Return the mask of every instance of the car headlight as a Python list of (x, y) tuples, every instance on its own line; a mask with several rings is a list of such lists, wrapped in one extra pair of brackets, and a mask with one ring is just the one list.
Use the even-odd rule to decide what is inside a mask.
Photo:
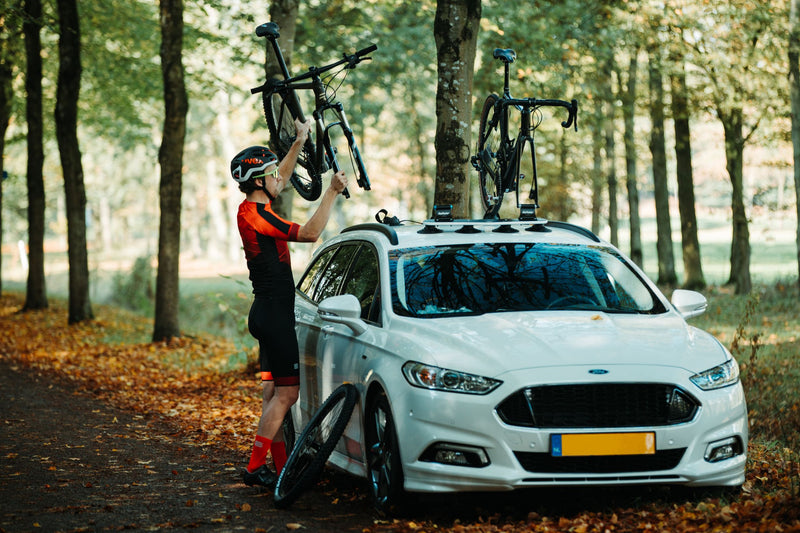
[(722, 364), (694, 375), (689, 378), (695, 385), (704, 390), (713, 390), (735, 384), (739, 379), (739, 368), (736, 360), (732, 358)]
[(410, 361), (403, 365), (402, 370), (405, 377), (412, 386), (434, 390), (481, 395), (490, 393), (500, 385), (502, 381), (490, 378), (437, 367), (413, 361)]

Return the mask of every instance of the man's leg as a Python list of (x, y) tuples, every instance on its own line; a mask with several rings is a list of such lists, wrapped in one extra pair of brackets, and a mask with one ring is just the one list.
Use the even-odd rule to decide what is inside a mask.
[[(285, 386), (277, 387), (264, 385), (262, 407), (262, 412), (249, 464), (247, 468), (248, 472), (253, 473), (266, 463), (266, 456), (274, 441), (283, 443), (282, 423), (286, 414), (297, 399), (299, 394), (299, 386)], [(278, 458), (278, 462), (285, 463), (285, 445), (283, 456)], [(276, 463), (276, 468), (279, 472), (283, 465)]]
[[(271, 446), (272, 439), (262, 431), (262, 426), (260, 422), (252, 448), (250, 460), (247, 467), (248, 473), (253, 473), (266, 463), (266, 456)], [(262, 372), (262, 410), (261, 419), (263, 420), (269, 401), (273, 398), (275, 387), (270, 373), (266, 372)]]

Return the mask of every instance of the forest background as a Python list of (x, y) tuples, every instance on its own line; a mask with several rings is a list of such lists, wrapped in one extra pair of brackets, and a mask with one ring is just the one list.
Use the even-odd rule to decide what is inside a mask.
[[(248, 90), (264, 82), (265, 43), (254, 35), (255, 26), (269, 20), (280, 21), (284, 49), (295, 74), (375, 42), (379, 49), (335, 90), (347, 109), (373, 182), (369, 193), (351, 186), (352, 198), (339, 200), (326, 237), (351, 224), (371, 221), (380, 208), (406, 221), (428, 219), (435, 203), (453, 203), (459, 216), (482, 217), (476, 174), (467, 163), (477, 139), (478, 117), (486, 95), (501, 90), (501, 66), (490, 58), (494, 48), (515, 48), (512, 94), (579, 100), (579, 131), (564, 131), (547, 115), (537, 132), (542, 218), (577, 221), (619, 246), (667, 290), (681, 285), (705, 291), (710, 310), (693, 323), (718, 337), (741, 362), (752, 430), (744, 495), (730, 506), (704, 501), (689, 509), (669, 504), (654, 517), (685, 525), (690, 518), (706, 529), (712, 514), (724, 530), (735, 519), (773, 530), (767, 519), (796, 528), (800, 477), (798, 454), (800, 405), (798, 347), (800, 144), (800, 0), (666, 0), (576, 0), (508, 2), (497, 0), (312, 0), (308, 1), (180, 0), (0, 0), (0, 141), (2, 145), (0, 290), (26, 293), (4, 297), (3, 356), (33, 367), (60, 365), (105, 390), (119, 390), (123, 408), (159, 411), (139, 400), (152, 397), (177, 412), (186, 425), (215, 424), (217, 419), (199, 416), (213, 406), (229, 408), (230, 400), (211, 385), (231, 390), (229, 379), (253, 382), (242, 370), (253, 357), (245, 322), (250, 293), (234, 215), (242, 196), (229, 176), (229, 159), (244, 146), (269, 143), (260, 100)], [(152, 341), (188, 334), (176, 343), (150, 343), (140, 321), (103, 306), (95, 323), (90, 302), (128, 306), (155, 318)], [(315, 206), (288, 190), (280, 200), (282, 212), (303, 222)], [(448, 138), (442, 105), (461, 106), (468, 116)], [(167, 375), (200, 379), (207, 394), (186, 394)], [(294, 268), (302, 271), (315, 246), (293, 245)], [(170, 309), (159, 318), (160, 278), (176, 281), (165, 293)], [(131, 384), (128, 379), (133, 357), (152, 372)], [(47, 311), (47, 294), (70, 297), (68, 324), (60, 301)], [(253, 418), (243, 407), (235, 421), (240, 432), (250, 432)], [(228, 342), (206, 341), (206, 332), (222, 334)], [(209, 439), (221, 438), (219, 429), (203, 429)], [(456, 52), (456, 60), (442, 61), (442, 50)], [(464, 88), (450, 101), (443, 95), (454, 88)], [(462, 79), (452, 78), (455, 66), (463, 66)], [(632, 509), (636, 522), (648, 513)], [(445, 152), (461, 156), (448, 163)]]
[[(1, 282), (12, 288), (26, 285), (31, 306), (30, 246), (32, 201), (43, 201), (43, 263), (52, 293), (67, 293), (70, 206), (66, 164), (59, 157), (59, 91), (69, 67), (64, 61), (65, 13), (74, 12), (79, 25), (80, 79), (76, 129), (85, 199), (85, 240), (92, 301), (111, 301), (132, 284), (153, 299), (153, 269), (159, 265), (159, 231), (164, 231), (164, 166), (158, 150), (165, 144), (165, 4), (180, 7), (183, 79), (188, 102), (182, 158), (178, 218), (170, 223), (180, 236), (170, 251), (180, 255), (181, 279), (244, 275), (244, 266), (234, 213), (242, 196), (229, 176), (229, 159), (244, 146), (269, 143), (260, 100), (248, 90), (264, 81), (265, 43), (254, 35), (255, 26), (272, 18), (287, 21), (290, 68), (295, 74), (375, 42), (378, 51), (334, 89), (345, 104), (371, 175), (374, 190), (341, 200), (326, 234), (334, 234), (347, 225), (368, 221), (382, 208), (404, 220), (428, 219), (435, 203), (454, 203), (461, 216), (482, 217), (476, 174), (464, 161), (455, 172), (444, 167), (437, 151), (443, 69), (437, 63), (437, 23), (457, 24), (446, 9), (474, 18), (474, 72), (468, 72), (471, 124), (462, 130), (460, 142), (474, 150), (478, 116), (486, 94), (501, 91), (501, 70), (490, 54), (494, 48), (513, 48), (519, 56), (512, 73), (512, 95), (579, 100), (579, 132), (561, 131), (557, 121), (546, 116), (537, 133), (541, 195), (540, 217), (581, 222), (625, 251), (664, 287), (731, 283), (740, 294), (751, 291), (750, 268), (760, 281), (793, 280), (798, 271), (797, 192), (800, 182), (793, 159), (791, 108), (792, 31), (789, 1), (539, 1), (514, 3), (494, 1), (275, 1), (211, 0), (186, 3), (104, 0), (79, 5), (72, 0), (45, 0), (39, 17), (31, 18), (30, 7), (39, 0), (2, 0), (3, 108), (8, 111), (3, 153)], [(42, 158), (43, 190), (31, 191), (30, 74), (22, 39), (25, 23), (41, 31)], [(280, 203), (287, 216), (302, 222), (314, 206), (290, 191)], [(302, 269), (314, 247), (302, 244), (293, 248), (295, 268)], [(462, 191), (454, 198), (440, 193), (448, 187)]]

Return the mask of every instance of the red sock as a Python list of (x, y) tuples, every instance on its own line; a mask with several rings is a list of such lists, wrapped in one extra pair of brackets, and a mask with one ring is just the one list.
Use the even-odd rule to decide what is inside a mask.
[(256, 435), (249, 463), (247, 469), (251, 474), (259, 468), (266, 463), (266, 457), (272, 443), (271, 439)]
[(272, 442), (271, 447), (271, 452), (277, 475), (280, 474), (287, 460), (287, 456), (285, 444), (282, 440), (279, 442)]

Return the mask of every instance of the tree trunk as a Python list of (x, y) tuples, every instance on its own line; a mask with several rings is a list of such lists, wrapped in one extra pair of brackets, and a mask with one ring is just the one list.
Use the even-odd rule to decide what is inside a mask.
[(164, 88), (165, 114), (162, 143), (159, 152), (159, 162), (161, 169), (161, 176), (159, 192), (160, 202), (160, 215), (155, 315), (153, 341), (161, 341), (180, 336), (178, 311), (179, 305), (179, 262), (180, 250), (182, 167), (188, 103), (185, 88), (182, 62), (183, 0), (160, 0), (160, 20), (162, 40), (160, 53)]
[(683, 287), (687, 289), (699, 290), (706, 286), (702, 270), (695, 203), (690, 135), (689, 108), (687, 94), (686, 77), (682, 58), (675, 58), (675, 73), (670, 76), (671, 86), (672, 110), (675, 133), (675, 145), (678, 194), (678, 204), (681, 223), (682, 251), (685, 278)]
[(44, 267), (45, 195), (43, 177), (43, 160), (42, 77), (41, 42), (40, 33), (42, 12), (40, 0), (25, 0), (25, 20), (23, 24), (26, 52), (26, 68), (25, 85), (26, 89), (27, 153), (28, 225), (29, 244), (28, 273), (24, 310), (44, 309), (48, 307)]
[(800, 0), (792, 0), (790, 12), (790, 32), (788, 52), (789, 60), (789, 74), (791, 89), (791, 133), (793, 148), (793, 163), (797, 221), (796, 236), (797, 257), (798, 265), (798, 285), (800, 289)]
[(618, 215), (617, 190), (615, 132), (615, 100), (612, 80), (615, 69), (615, 65), (613, 57), (608, 62), (605, 72), (607, 76), (609, 100), (606, 104), (607, 111), (604, 118), (605, 122), (605, 145), (607, 165), (607, 182), (609, 203), (608, 208), (608, 219), (610, 235), (609, 241), (616, 247), (619, 243), (618, 234)]
[(674, 265), (674, 254), (671, 233), (671, 228), (665, 140), (664, 97), (660, 51), (656, 46), (649, 50), (649, 74), (651, 130), (650, 149), (652, 157), (654, 189), (657, 229), (658, 285), (673, 286), (677, 281)]
[(77, 115), (81, 73), (80, 50), (80, 27), (76, 0), (57, 0), (60, 26), (59, 47), (59, 68), (55, 117), (57, 138), (64, 180), (68, 230), (69, 296), (69, 323), (72, 324), (93, 318), (89, 290), (89, 276), (86, 235), (86, 199), (81, 158), (77, 134)]
[[(299, 0), (273, 0), (270, 5), (269, 13), (270, 21), (277, 23), (280, 30), (280, 36), (278, 40), (286, 63), (291, 73), (291, 59), (293, 54), (296, 31), (296, 23), (299, 5)], [(296, 196), (294, 187), (287, 185), (272, 204), (274, 210), (288, 220), (292, 220), (293, 200)], [(265, 68), (266, 78), (278, 77), (282, 78), (282, 73), (276, 59), (270, 41), (264, 38), (266, 45)]]
[(629, 212), (630, 257), (637, 265), (642, 266), (643, 262), (643, 256), (641, 238), (641, 223), (640, 219), (637, 165), (637, 156), (635, 136), (636, 92), (638, 64), (638, 50), (633, 50), (629, 63), (627, 87), (623, 94), (623, 103), (622, 110), (625, 128), (623, 137), (625, 150), (626, 170), (626, 183)]
[(436, 100), (436, 110), (437, 124), (435, 142), (437, 170), (434, 203), (438, 205), (453, 205), (453, 217), (463, 218), (469, 215), (469, 195), (468, 166), (470, 155), (470, 131), (472, 108), (472, 91), (474, 66), (481, 11), (481, 0), (438, 0), (434, 23), (434, 34), (437, 50), (438, 78)]
[[(12, 111), (12, 105), (14, 93), (13, 88), (13, 67), (17, 61), (16, 44), (20, 38), (18, 28), (9, 27), (8, 18), (0, 16), (0, 243), (2, 243), (3, 232), (2, 217), (3, 184), (5, 177), (4, 163), (5, 145), (5, 138), (10, 122)], [(2, 254), (0, 254), (0, 294), (2, 294)], [(18, 5), (12, 9), (19, 9)]]
[(603, 172), (602, 167), (603, 131), (603, 117), (602, 104), (596, 101), (594, 113), (594, 123), (592, 138), (593, 170), (591, 176), (591, 221), (590, 230), (596, 234), (600, 233), (600, 217), (603, 205), (602, 198), (602, 176)]
[(748, 294), (751, 290), (749, 229), (743, 196), (743, 151), (745, 141), (743, 135), (743, 112), (741, 108), (734, 108), (725, 112), (718, 110), (724, 129), (726, 157), (726, 166), (732, 185), (732, 197), (731, 202), (733, 227), (732, 233), (731, 256), (730, 260), (731, 272), (728, 284), (734, 284), (736, 294)]

